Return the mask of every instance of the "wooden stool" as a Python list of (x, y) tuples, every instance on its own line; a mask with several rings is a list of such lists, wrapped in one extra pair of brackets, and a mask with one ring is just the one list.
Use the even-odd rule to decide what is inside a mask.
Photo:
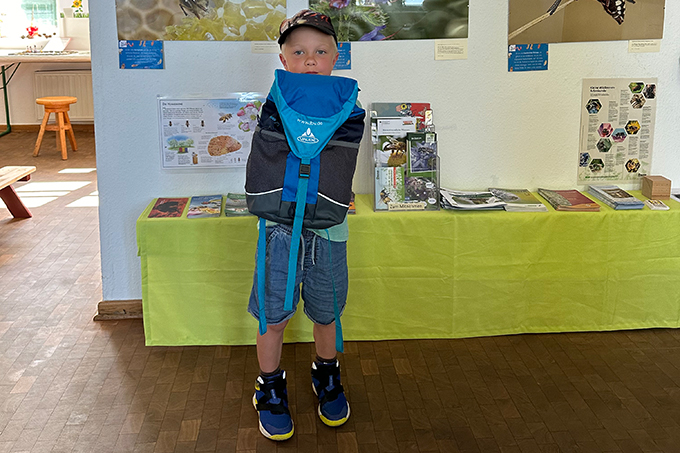
[[(73, 151), (77, 150), (75, 138), (68, 114), (70, 104), (76, 103), (78, 98), (70, 96), (55, 96), (53, 97), (43, 97), (36, 99), (36, 103), (44, 106), (45, 113), (43, 118), (38, 137), (33, 154), (34, 158), (38, 156), (43, 136), (45, 131), (57, 131), (57, 149), (61, 148), (62, 159), (67, 160), (67, 152), (65, 136), (65, 132), (68, 132), (69, 140)], [(47, 125), (51, 113), (55, 113), (56, 118), (56, 123)]]

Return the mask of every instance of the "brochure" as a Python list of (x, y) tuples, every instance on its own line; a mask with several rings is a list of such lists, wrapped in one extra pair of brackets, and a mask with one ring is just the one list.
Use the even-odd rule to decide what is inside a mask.
[(539, 188), (538, 193), (549, 202), (554, 209), (558, 211), (575, 211), (596, 212), (600, 211), (600, 206), (596, 203), (576, 190), (552, 190)]
[(187, 218), (196, 218), (217, 217), (221, 214), (222, 199), (222, 195), (211, 195), (207, 196), (195, 196), (191, 198), (187, 214)]
[(485, 192), (463, 191), (447, 189), (442, 187), (440, 191), (442, 198), (442, 205), (445, 209), (464, 210), (502, 210), (506, 203), (490, 192)]
[(181, 216), (188, 201), (188, 198), (158, 198), (147, 218), (181, 217)]
[(615, 185), (603, 185), (599, 186), (591, 185), (588, 188), (588, 192), (614, 209), (619, 210), (641, 209), (644, 207), (644, 203), (631, 195), (627, 192)]
[(375, 196), (374, 198), (375, 210), (389, 210), (394, 203), (402, 203), (405, 201), (404, 182), (404, 171), (403, 167), (375, 167)]
[(250, 215), (247, 206), (246, 197), (245, 193), (228, 193), (225, 200), (225, 216), (241, 216)]
[(489, 191), (507, 204), (503, 208), (509, 212), (547, 212), (547, 207), (542, 203), (527, 189), (513, 189), (489, 188)]

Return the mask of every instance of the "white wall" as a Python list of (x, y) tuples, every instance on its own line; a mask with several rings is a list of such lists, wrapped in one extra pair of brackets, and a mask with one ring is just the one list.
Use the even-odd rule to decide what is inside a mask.
[[(539, 185), (558, 188), (576, 188), (580, 111), (581, 79), (598, 77), (658, 77), (658, 107), (652, 173), (665, 175), (680, 185), (680, 162), (676, 136), (680, 115), (680, 27), (668, 25), (680, 22), (680, 1), (667, 0), (665, 35), (660, 54), (627, 54), (627, 42), (599, 42), (550, 45), (550, 71), (526, 73), (507, 73), (507, 5), (500, 1), (471, 0), (468, 60), (434, 62), (432, 41), (352, 43), (352, 70), (337, 73), (358, 79), (362, 91), (359, 98), (366, 107), (375, 101), (432, 102), (442, 161), (442, 184), (459, 189), (480, 189), (495, 185), (536, 189)], [(268, 91), (272, 81), (272, 71), (279, 67), (277, 55), (252, 55), (248, 42), (166, 42), (166, 70), (118, 70), (114, 2), (94, 2), (90, 5), (92, 29), (92, 62), (94, 85), (103, 282), (103, 299), (110, 300), (141, 298), (140, 262), (137, 253), (134, 222), (153, 197), (192, 195), (243, 190), (244, 170), (218, 169), (164, 171), (160, 167), (160, 159), (156, 96), (220, 96), (233, 91)], [(363, 143), (354, 189), (359, 193), (370, 193), (368, 140)], [(298, 0), (289, 1), (290, 14), (305, 6)]]

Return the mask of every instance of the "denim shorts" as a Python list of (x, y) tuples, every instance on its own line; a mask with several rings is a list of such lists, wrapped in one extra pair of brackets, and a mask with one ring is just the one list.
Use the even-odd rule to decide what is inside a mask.
[[(346, 255), (346, 242), (332, 242), (304, 228), (299, 249), (297, 270), (292, 311), (285, 311), (284, 306), (292, 226), (279, 224), (266, 229), (266, 264), (265, 309), (266, 323), (270, 325), (278, 324), (291, 318), (295, 313), (300, 297), (300, 284), (305, 313), (310, 320), (317, 324), (328, 325), (335, 321), (334, 308), (333, 287), (335, 287), (339, 313), (343, 312), (346, 302), (348, 287), (348, 275)], [(253, 283), (247, 311), (259, 320), (258, 282), (256, 269), (254, 273)]]

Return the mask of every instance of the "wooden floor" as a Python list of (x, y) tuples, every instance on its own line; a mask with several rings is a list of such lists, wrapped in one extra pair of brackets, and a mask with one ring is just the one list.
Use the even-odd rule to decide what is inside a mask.
[(680, 332), (673, 330), (528, 335), (452, 340), (348, 342), (341, 363), (353, 414), (347, 424), (337, 429), (327, 428), (316, 417), (309, 372), (313, 350), (311, 344), (291, 344), (284, 347), (283, 366), (288, 372), (295, 436), (279, 445), (260, 436), (251, 398), (258, 369), (254, 347), (145, 347), (142, 321), (92, 322), (101, 290), (97, 208), (66, 206), (95, 190), (96, 174), (58, 174), (59, 169), (95, 166), (93, 133), (76, 131), (80, 150), (62, 162), (51, 137), (46, 137), (40, 158), (30, 157), (37, 133), (15, 132), (0, 139), (1, 165), (36, 165), (33, 182), (89, 181), (87, 185), (32, 210), (33, 219), (14, 220), (0, 208), (0, 452), (297, 452), (623, 452), (680, 452)]

